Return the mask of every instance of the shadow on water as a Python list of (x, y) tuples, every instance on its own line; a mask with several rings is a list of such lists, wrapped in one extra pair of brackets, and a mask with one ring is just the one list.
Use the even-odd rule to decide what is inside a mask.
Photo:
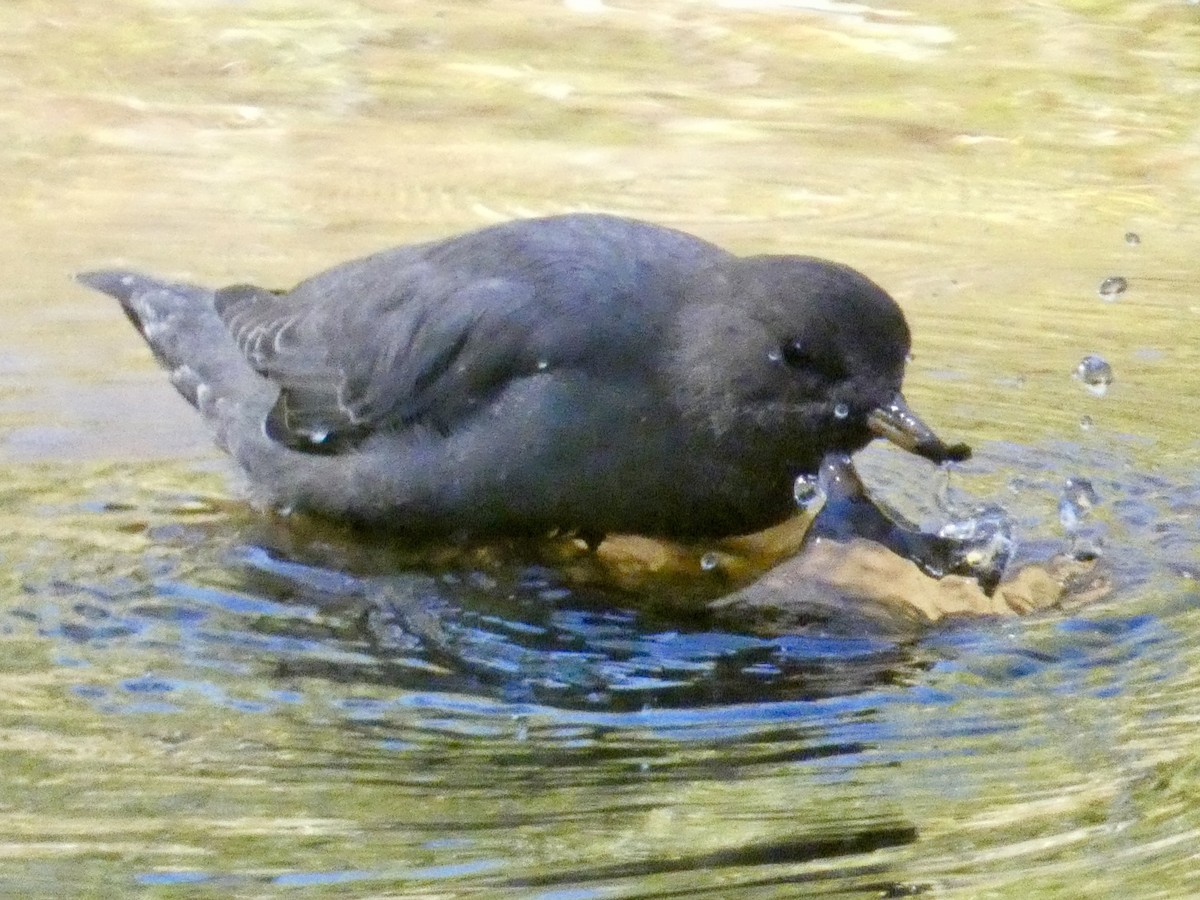
[[(666, 622), (638, 613), (638, 597), (590, 588), (572, 589), (550, 568), (534, 565), (507, 570), (454, 572), (435, 577), (415, 573), (360, 582), (362, 640), (382, 662), (411, 654), (456, 673), (460, 682), (451, 688), (484, 693), (512, 702), (543, 703), (565, 708), (603, 708), (614, 710), (729, 704), (754, 701), (811, 699), (850, 693), (897, 680), (915, 662), (901, 645), (867, 635), (859, 637), (788, 635), (768, 639), (719, 629), (706, 613)], [(296, 590), (303, 597), (310, 576), (256, 548), (245, 559), (256, 571), (250, 582), (269, 591), (270, 575), (278, 579), (274, 590)]]
[[(174, 547), (175, 565), (160, 555), (152, 569), (108, 584), (58, 580), (31, 591), (78, 599), (55, 629), (62, 638), (86, 644), (143, 639), (165, 621), (180, 629), (199, 629), (200, 645), (229, 642), (273, 657), (276, 677), (316, 677), (347, 685), (363, 683), (486, 696), (509, 703), (547, 704), (557, 708), (619, 711), (807, 700), (856, 693), (873, 686), (898, 683), (924, 665), (910, 638), (856, 629), (852, 607), (834, 629), (762, 637), (738, 629), (738, 623), (707, 609), (703, 600), (730, 590), (718, 580), (697, 586), (703, 575), (660, 575), (640, 591), (616, 585), (577, 583), (547, 561), (548, 554), (531, 545), (442, 550), (435, 565), (426, 551), (400, 551), (386, 542), (316, 525), (264, 520), (246, 524), (231, 543), (227, 523), (158, 525), (147, 534), (161, 552)], [(210, 572), (185, 564), (200, 547), (212, 559)], [(233, 630), (221, 637), (210, 621), (216, 613), (232, 617)], [(673, 583), (684, 600), (661, 602)], [(130, 512), (108, 505), (99, 514)]]

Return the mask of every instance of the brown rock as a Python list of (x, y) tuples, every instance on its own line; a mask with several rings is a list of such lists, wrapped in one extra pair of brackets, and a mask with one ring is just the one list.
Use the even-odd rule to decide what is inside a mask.
[(1084, 562), (1058, 556), (1043, 564), (1028, 565), (1007, 577), (989, 597), (973, 579), (957, 576), (935, 579), (925, 574), (912, 562), (871, 541), (857, 538), (846, 543), (816, 538), (799, 553), (774, 567), (750, 584), (709, 604), (710, 611), (733, 627), (767, 633), (817, 629), (836, 632), (915, 633), (950, 616), (1015, 616), (1051, 607), (1095, 601), (1109, 592), (1110, 582), (1094, 561)]

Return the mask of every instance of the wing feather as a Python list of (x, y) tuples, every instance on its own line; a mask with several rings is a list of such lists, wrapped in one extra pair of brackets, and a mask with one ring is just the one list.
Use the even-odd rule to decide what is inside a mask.
[(435, 243), (403, 247), (335, 267), (281, 294), (250, 285), (236, 285), (217, 292), (217, 310), (240, 350), (259, 373), (280, 386), (279, 398), (266, 423), (268, 433), (283, 444), (312, 452), (339, 452), (377, 431), (426, 425), (446, 434), (514, 379), (539, 375), (564, 365), (628, 374), (646, 366), (683, 281), (716, 258), (727, 258), (725, 252), (683, 233), (606, 216), (579, 215), (501, 225)]

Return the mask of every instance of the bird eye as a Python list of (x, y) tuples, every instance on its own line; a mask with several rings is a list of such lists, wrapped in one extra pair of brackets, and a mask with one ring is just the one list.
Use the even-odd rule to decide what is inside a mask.
[(810, 372), (820, 375), (830, 380), (839, 380), (845, 376), (845, 371), (840, 361), (825, 354), (815, 352), (807, 347), (801, 340), (795, 340), (785, 343), (780, 349), (780, 357), (784, 363), (795, 370)]
[(803, 344), (799, 341), (792, 341), (783, 345), (781, 349), (781, 358), (788, 366), (796, 369), (815, 368), (813, 359)]

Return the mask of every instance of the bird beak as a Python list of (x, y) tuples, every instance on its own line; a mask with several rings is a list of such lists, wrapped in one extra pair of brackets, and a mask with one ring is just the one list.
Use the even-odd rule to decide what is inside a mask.
[(867, 418), (867, 426), (874, 435), (885, 438), (906, 450), (926, 458), (937, 464), (949, 461), (958, 462), (968, 459), (971, 455), (971, 448), (963, 443), (947, 445), (911, 410), (900, 393), (896, 393), (888, 403), (870, 412)]

